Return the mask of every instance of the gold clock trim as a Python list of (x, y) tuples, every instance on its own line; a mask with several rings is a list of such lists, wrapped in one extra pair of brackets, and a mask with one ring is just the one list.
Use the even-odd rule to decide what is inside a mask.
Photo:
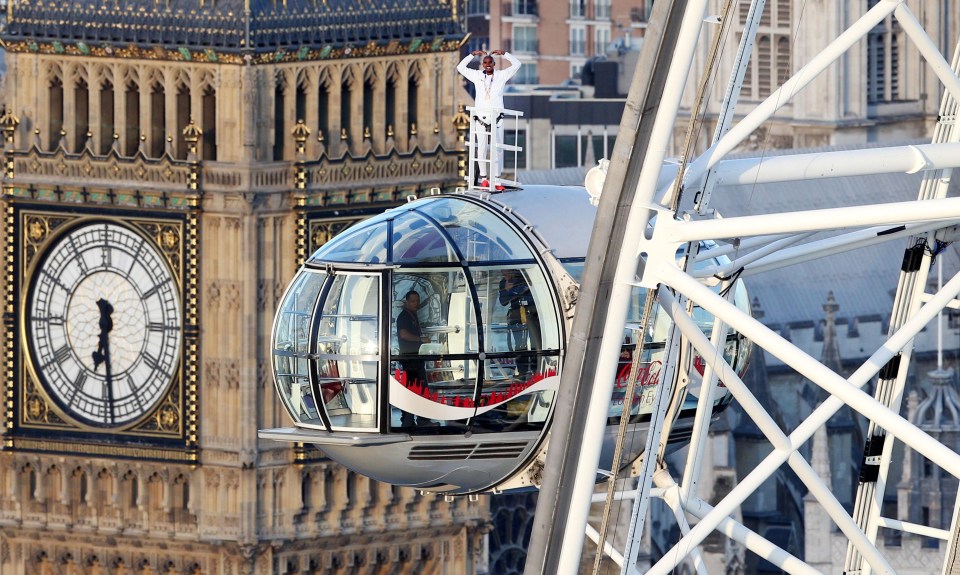
[[(181, 219), (167, 219), (135, 216), (126, 218), (101, 215), (76, 215), (23, 209), (20, 214), (22, 225), (22, 267), (25, 271), (20, 289), (20, 306), (18, 317), (23, 368), (20, 375), (21, 410), (17, 417), (20, 427), (35, 429), (72, 429), (87, 433), (178, 438), (186, 437), (184, 414), (178, 413), (179, 424), (175, 430), (163, 431), (149, 429), (160, 409), (171, 405), (170, 398), (175, 394), (177, 401), (173, 404), (179, 413), (179, 404), (189, 410), (184, 392), (183, 378), (188, 362), (187, 357), (191, 344), (185, 332), (187, 317), (187, 295), (183, 283), (185, 261), (180, 252), (188, 223)], [(181, 349), (175, 372), (157, 404), (146, 413), (131, 422), (112, 428), (89, 425), (70, 416), (51, 397), (40, 381), (29, 346), (26, 313), (29, 303), (28, 298), (42, 254), (72, 230), (86, 225), (107, 222), (130, 230), (149, 241), (165, 261), (176, 283), (178, 303), (181, 311)], [(45, 412), (47, 421), (27, 421), (28, 408), (32, 408), (34, 413)], [(28, 223), (33, 225), (35, 241), (27, 242), (31, 232)], [(49, 420), (50, 414), (55, 414), (60, 422)], [(37, 405), (36, 398), (42, 398), (44, 406)], [(33, 404), (28, 407), (27, 400), (33, 400)], [(32, 384), (36, 389), (31, 391), (28, 384)]]

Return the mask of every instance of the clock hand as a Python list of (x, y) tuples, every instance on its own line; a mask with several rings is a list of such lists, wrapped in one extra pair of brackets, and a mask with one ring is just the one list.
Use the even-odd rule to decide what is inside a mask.
[(114, 309), (110, 302), (102, 298), (96, 302), (100, 312), (99, 326), (100, 330), (98, 345), (97, 350), (93, 352), (92, 356), (94, 363), (94, 371), (98, 369), (101, 363), (107, 362), (108, 375), (110, 370), (109, 343), (109, 333), (113, 328), (113, 323), (111, 315)]
[(104, 391), (104, 399), (111, 410), (108, 417), (109, 423), (113, 423), (114, 419), (113, 404), (112, 369), (110, 349), (109, 334), (113, 328), (112, 314), (114, 309), (110, 302), (102, 298), (97, 300), (97, 305), (100, 311), (100, 317), (99, 324), (100, 330), (98, 345), (98, 349), (93, 352), (93, 358), (96, 370), (100, 363), (106, 363), (106, 369)]

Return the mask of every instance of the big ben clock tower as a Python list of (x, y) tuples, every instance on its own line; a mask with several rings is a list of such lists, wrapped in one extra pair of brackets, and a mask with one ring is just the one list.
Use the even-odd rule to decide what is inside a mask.
[(269, 329), (277, 299), (305, 255), (339, 230), (414, 195), (455, 186), (463, 135), (453, 122), (461, 95), (455, 69), (463, 37), (455, 5), (392, 0), (372, 6), (354, 3), (190, 0), (84, 4), (18, 0), (7, 4), (6, 25), (0, 35), (7, 53), (6, 106), (0, 119), (3, 140), (2, 235), (3, 348), (0, 471), (0, 574), (110, 574), (476, 573), (489, 516), (485, 501), (447, 500), (373, 482), (337, 466), (313, 448), (257, 440), (257, 429), (288, 424), (269, 383)]

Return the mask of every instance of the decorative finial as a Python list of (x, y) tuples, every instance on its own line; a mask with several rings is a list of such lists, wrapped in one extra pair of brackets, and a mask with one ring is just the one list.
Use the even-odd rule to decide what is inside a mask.
[(5, 108), (0, 116), (0, 127), (5, 135), (5, 141), (12, 144), (14, 140), (14, 134), (16, 129), (20, 122), (20, 121), (15, 115)]
[(298, 119), (296, 124), (291, 131), (296, 143), (296, 153), (302, 156), (305, 152), (305, 143), (311, 132), (302, 119)]
[(469, 117), (466, 113), (466, 108), (465, 104), (459, 104), (457, 112), (452, 119), (452, 122), (457, 132), (464, 133), (469, 129)]
[(340, 139), (343, 141), (347, 141), (348, 139), (346, 128), (342, 128), (341, 130)]
[(182, 133), (183, 136), (188, 148), (188, 156), (196, 156), (198, 147), (197, 144), (203, 133), (201, 129), (196, 124), (191, 114), (188, 124), (183, 128)]

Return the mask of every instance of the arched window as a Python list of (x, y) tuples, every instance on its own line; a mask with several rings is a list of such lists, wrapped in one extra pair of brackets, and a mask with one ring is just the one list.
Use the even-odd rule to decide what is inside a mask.
[(302, 77), (297, 86), (295, 98), (295, 121), (306, 121), (306, 112), (307, 90), (306, 79)]
[(176, 125), (176, 157), (180, 159), (186, 159), (187, 155), (187, 147), (182, 130), (189, 124), (192, 112), (191, 109), (191, 94), (190, 89), (186, 84), (181, 84), (178, 88), (177, 92), (176, 107), (176, 116), (177, 120)]
[(765, 35), (758, 38), (757, 43), (757, 77), (757, 81), (759, 93), (759, 97), (764, 98), (768, 96), (771, 92), (771, 40), (769, 36)]
[(63, 126), (64, 117), (63, 104), (63, 83), (61, 77), (55, 77), (51, 79), (49, 86), (49, 108), (48, 115), (49, 119), (48, 144), (47, 149), (54, 150), (58, 144), (60, 137), (60, 132)]
[(318, 93), (318, 137), (321, 132), (326, 140), (332, 135), (329, 133), (330, 127), (330, 85), (329, 81), (321, 81)]
[(100, 140), (99, 153), (103, 154), (107, 154), (112, 146), (115, 129), (115, 117), (114, 88), (112, 83), (108, 79), (101, 84), (100, 93)]
[(373, 129), (374, 115), (374, 79), (372, 76), (365, 79), (363, 87), (363, 128), (364, 134)]
[(124, 152), (126, 156), (132, 156), (136, 154), (139, 145), (141, 132), (139, 87), (136, 83), (131, 81), (127, 85), (125, 91), (125, 147)]
[(777, 86), (783, 85), (791, 77), (791, 61), (790, 44), (789, 39), (785, 36), (780, 36), (777, 41), (776, 69), (777, 73)]
[(384, 130), (395, 129), (397, 125), (396, 118), (396, 108), (397, 92), (398, 88), (397, 84), (398, 80), (394, 69), (394, 74), (389, 75), (386, 86), (385, 103), (385, 113)]
[(150, 146), (150, 154), (153, 158), (162, 156), (165, 146), (165, 128), (166, 124), (165, 95), (165, 90), (162, 84), (158, 82), (152, 85), (150, 97), (151, 113)]
[(273, 160), (278, 161), (284, 159), (284, 146), (286, 139), (286, 131), (284, 111), (285, 87), (281, 76), (276, 83), (274, 93), (274, 139)]
[(78, 153), (82, 151), (87, 139), (87, 134), (90, 128), (89, 121), (89, 89), (86, 80), (81, 78), (76, 83), (74, 89), (75, 115), (74, 119), (73, 150)]
[(411, 75), (407, 88), (407, 106), (408, 128), (411, 131), (418, 122), (418, 96), (421, 79), (419, 73), (416, 73)]
[(86, 505), (88, 492), (87, 477), (86, 473), (82, 469), (78, 467), (73, 472), (71, 479), (71, 485), (70, 494), (74, 507)]
[(202, 157), (206, 160), (217, 161), (216, 133), (217, 118), (216, 91), (212, 86), (208, 86), (203, 92), (202, 103), (202, 142), (203, 148)]
[(351, 94), (350, 83), (346, 77), (341, 84), (340, 105), (340, 121), (341, 128), (347, 131), (348, 137), (355, 138), (357, 135), (350, 133), (351, 121)]

